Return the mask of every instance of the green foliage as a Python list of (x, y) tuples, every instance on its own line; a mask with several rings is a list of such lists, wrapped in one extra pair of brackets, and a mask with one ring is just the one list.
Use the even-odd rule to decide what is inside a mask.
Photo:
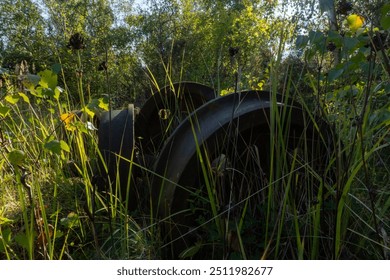
[(24, 162), (26, 158), (26, 154), (22, 151), (18, 150), (14, 150), (10, 152), (9, 152), (7, 156), (10, 163), (14, 165), (20, 165)]
[(70, 152), (70, 149), (68, 145), (65, 141), (61, 140), (61, 141), (56, 140), (53, 140), (49, 141), (44, 144), (44, 148), (50, 151), (55, 154), (60, 155), (62, 155), (62, 152)]
[[(331, 163), (326, 170), (339, 170), (333, 181), (324, 183), (307, 166), (299, 175), (286, 167), (287, 155), (282, 135), (269, 135), (276, 147), (269, 155), (276, 161), (271, 180), (283, 193), (269, 187), (257, 208), (249, 204), (243, 195), (237, 198), (244, 205), (233, 221), (219, 216), (220, 207), (216, 190), (221, 179), (214, 174), (206, 157), (201, 176), (206, 185), (206, 192), (196, 191), (191, 211), (203, 211), (198, 220), (203, 235), (181, 254), (181, 258), (193, 258), (208, 248), (221, 249), (226, 242), (235, 249), (230, 258), (265, 257), (285, 257), (286, 247), (292, 258), (384, 258), (389, 255), (389, 241), (386, 237), (390, 231), (388, 211), (390, 207), (389, 186), (390, 66), (389, 59), (390, 5), (385, 1), (354, 1), (348, 9), (340, 9), (340, 1), (324, 0), (312, 2), (313, 6), (305, 5), (306, 1), (288, 1), (293, 9), (286, 14), (287, 6), (276, 6), (276, 1), (243, 0), (193, 1), (154, 0), (141, 7), (133, 7), (132, 1), (64, 1), (44, 0), (39, 7), (36, 1), (3, 0), (0, 9), (0, 234), (0, 258), (12, 259), (115, 258), (155, 258), (161, 253), (159, 231), (153, 220), (134, 220), (118, 199), (119, 185), (102, 193), (96, 192), (95, 171), (99, 156), (95, 129), (91, 125), (93, 117), (101, 112), (136, 101), (139, 106), (153, 90), (175, 82), (189, 80), (211, 85), (220, 95), (243, 89), (265, 89), (298, 99), (312, 116), (319, 115), (334, 127), (334, 141), (343, 145), (328, 155)], [(316, 198), (318, 204), (303, 211), (294, 203), (292, 186), (301, 176), (309, 176), (321, 188)], [(71, 49), (66, 46), (74, 33), (83, 37), (83, 48)], [(307, 156), (294, 151), (289, 160), (295, 165), (304, 165), (300, 161)], [(318, 250), (326, 238), (332, 245), (325, 253)], [(276, 127), (283, 127), (275, 113), (270, 121)], [(330, 230), (327, 236), (320, 236), (322, 223)], [(266, 233), (259, 238), (253, 229)], [(325, 217), (321, 211), (327, 211), (333, 214)], [(323, 201), (324, 196), (336, 202)], [(80, 118), (75, 111), (83, 113)], [(287, 176), (279, 182), (282, 174)], [(146, 213), (137, 213), (138, 218)]]
[(0, 106), (0, 116), (4, 118), (5, 117), (7, 116), (10, 111), (10, 108), (6, 106)]

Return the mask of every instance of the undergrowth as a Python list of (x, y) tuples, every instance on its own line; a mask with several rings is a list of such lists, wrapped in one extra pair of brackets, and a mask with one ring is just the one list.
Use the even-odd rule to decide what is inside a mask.
[[(175, 240), (185, 239), (187, 243), (183, 250), (174, 249), (174, 256), (182, 258), (265, 259), (389, 259), (390, 204), (389, 179), (390, 173), (389, 94), (390, 90), (388, 61), (383, 56), (387, 51), (375, 51), (364, 44), (373, 39), (376, 33), (352, 34), (342, 37), (332, 33), (330, 37), (318, 32), (308, 34), (304, 45), (308, 58), (327, 56), (326, 46), (330, 41), (340, 49), (341, 62), (336, 65), (320, 65), (317, 73), (303, 71), (300, 77), (310, 88), (312, 92), (300, 92), (292, 66), (282, 73), (281, 53), (270, 65), (269, 87), (272, 107), (265, 132), (239, 131), (234, 123), (224, 129), (224, 137), (213, 143), (213, 148), (196, 142), (197, 167), (193, 173), (198, 179), (194, 186), (179, 185), (187, 194), (187, 209), (181, 213), (170, 213), (161, 220), (153, 215), (155, 202), (147, 195), (145, 208), (130, 213), (127, 206), (129, 198), (120, 196), (122, 186), (115, 180), (101, 184), (101, 173), (97, 171), (102, 156), (99, 152), (94, 117), (109, 109), (112, 96), (92, 96), (84, 90), (80, 63), (75, 67), (79, 88), (77, 102), (70, 98), (63, 78), (62, 67), (58, 65), (34, 75), (25, 72), (14, 74), (3, 71), (0, 103), (0, 259), (149, 259), (164, 258)], [(305, 113), (302, 126), (306, 127), (312, 122), (312, 132), (321, 136), (314, 142), (308, 130), (293, 136), (291, 106), (277, 107), (277, 93), (298, 102)], [(145, 176), (138, 182), (130, 182), (146, 189), (150, 187), (150, 176), (159, 176), (152, 169), (131, 161)], [(166, 242), (167, 223), (173, 228), (188, 227), (183, 235), (173, 232)], [(178, 225), (177, 214), (191, 220), (191, 224)], [(173, 114), (163, 118), (170, 124), (175, 124), (177, 115)], [(191, 118), (194, 134), (197, 129), (196, 115)], [(167, 85), (172, 86), (167, 65)], [(180, 112), (180, 121), (190, 112)], [(319, 143), (330, 143), (324, 151)], [(79, 57), (83, 51), (75, 49), (75, 54)], [(259, 147), (256, 136), (264, 140)], [(156, 79), (150, 82), (160, 89)], [(235, 75), (235, 89), (240, 81)], [(326, 123), (327, 131), (323, 129), (322, 121)], [(99, 168), (107, 171), (107, 165)]]

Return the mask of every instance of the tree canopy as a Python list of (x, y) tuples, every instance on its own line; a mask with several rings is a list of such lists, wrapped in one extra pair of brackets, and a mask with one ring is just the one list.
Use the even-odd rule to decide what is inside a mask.
[[(382, 33), (389, 29), (385, 1), (356, 1), (352, 4), (346, 1), (320, 0), (294, 1), (246, 0), (190, 1), (186, 0), (155, 0), (143, 1), (141, 6), (133, 1), (81, 0), (62, 1), (46, 0), (3, 0), (0, 9), (0, 65), (11, 70), (22, 61), (28, 62), (30, 72), (38, 72), (59, 63), (63, 69), (62, 81), (71, 95), (78, 90), (74, 72), (77, 64), (81, 67), (85, 86), (90, 95), (101, 95), (110, 90), (114, 95), (125, 97), (130, 102), (137, 98), (143, 91), (164, 86), (172, 82), (187, 80), (201, 82), (212, 86), (222, 93), (234, 90), (234, 87), (249, 89), (270, 89), (270, 66), (279, 73), (280, 79), (287, 68), (279, 65), (283, 61), (293, 61), (307, 70), (343, 62), (340, 51), (341, 39), (346, 33), (348, 44), (357, 39), (356, 32), (364, 22), (365, 28), (366, 43), (373, 38), (376, 27)], [(82, 34), (85, 44), (80, 59), (67, 47), (71, 36), (77, 33)], [(333, 43), (337, 50), (325, 55), (323, 45)], [(99, 72), (99, 65), (105, 64), (106, 76)], [(316, 49), (321, 53), (314, 55)], [(351, 17), (347, 18), (351, 14), (357, 18)], [(306, 51), (306, 57), (301, 54)]]

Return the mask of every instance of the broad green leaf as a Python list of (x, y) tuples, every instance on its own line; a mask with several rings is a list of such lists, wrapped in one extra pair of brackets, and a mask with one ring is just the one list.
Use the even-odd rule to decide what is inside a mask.
[(85, 108), (81, 110), (82, 112), (87, 114), (92, 118), (93, 118), (95, 114), (91, 109), (93, 108), (89, 108), (89, 105), (88, 105), (84, 107)]
[(34, 88), (31, 90), (30, 88), (30, 93), (33, 95), (37, 97), (42, 98), (44, 97), (43, 92), (43, 88), (41, 87), (37, 87), (36, 89)]
[(56, 74), (58, 75), (60, 72), (62, 68), (61, 64), (57, 63), (55, 64), (53, 64), (51, 68), (51, 71)]
[(24, 86), (31, 91), (33, 91), (36, 86), (38, 85), (41, 78), (37, 75), (29, 74), (25, 76), (27, 77), (26, 78), (23, 82)]
[(38, 83), (44, 88), (49, 88), (53, 90), (54, 90), (57, 85), (58, 81), (57, 80), (57, 75), (51, 71), (49, 70), (45, 70), (38, 73), (41, 78), (40, 82)]
[(331, 82), (335, 80), (341, 76), (343, 74), (344, 70), (345, 69), (331, 69), (328, 73), (328, 80)]
[(60, 141), (56, 140), (52, 140), (44, 144), (44, 148), (54, 153), (55, 154), (60, 155), (62, 150), (61, 144)]
[(90, 110), (95, 111), (98, 109), (99, 101), (98, 99), (93, 99), (87, 104), (86, 108)]
[(26, 154), (23, 151), (19, 150), (14, 150), (9, 153), (8, 153), (7, 157), (11, 164), (15, 165), (19, 165), (23, 163), (24, 162), (26, 158)]
[(370, 126), (372, 127), (380, 125), (389, 125), (390, 123), (390, 111), (388, 108), (384, 108), (379, 110), (378, 110), (371, 114), (369, 118)]
[(54, 93), (53, 97), (57, 100), (59, 99), (61, 91), (60, 93), (60, 91), (57, 86), (54, 91)]
[(390, 3), (388, 3), (384, 5), (383, 6), (381, 9), (381, 18), (380, 23), (383, 29), (390, 29)]
[(41, 91), (43, 96), (46, 97), (54, 97), (55, 93), (54, 92), (51, 88), (48, 88), (42, 87), (42, 91)]
[(66, 152), (70, 152), (70, 149), (68, 145), (65, 141), (61, 140), (60, 143), (61, 149)]
[(25, 94), (21, 92), (18, 93), (18, 94), (23, 100), (25, 102), (29, 104), (30, 104), (30, 102), (29, 97)]
[(345, 39), (344, 37), (344, 47), (349, 51), (351, 51), (358, 47), (360, 42), (357, 38), (346, 37)]
[(7, 116), (10, 111), (10, 108), (9, 108), (5, 106), (1, 106), (0, 104), (0, 116), (4, 118), (5, 117)]
[(390, 29), (390, 16), (383, 16), (381, 19), (380, 23), (383, 29)]
[(99, 99), (99, 103), (98, 107), (106, 111), (110, 110), (109, 109), (109, 106), (108, 99), (104, 97), (100, 98)]
[(16, 94), (12, 95), (7, 95), (5, 98), (5, 100), (9, 103), (13, 105), (17, 103), (19, 100), (20, 96)]
[(16, 243), (25, 249), (27, 249), (28, 250), (30, 246), (31, 238), (30, 238), (24, 233), (20, 233), (16, 235), (14, 239), (15, 239)]
[(309, 34), (309, 39), (312, 44), (314, 43), (318, 43), (319, 42), (324, 41), (324, 34), (322, 32), (318, 31), (310, 31)]
[(386, 3), (386, 5), (385, 3), (381, 9), (381, 14), (384, 16), (388, 14), (389, 12), (390, 14), (390, 3)]
[(340, 33), (336, 31), (330, 30), (328, 33), (328, 40), (334, 42), (334, 43), (339, 42), (340, 42), (340, 39), (343, 38), (340, 34)]
[(56, 140), (52, 140), (46, 143), (45, 142), (44, 148), (58, 155), (61, 155), (62, 151), (69, 152), (70, 152), (70, 149), (68, 145), (65, 141), (61, 140), (61, 141)]

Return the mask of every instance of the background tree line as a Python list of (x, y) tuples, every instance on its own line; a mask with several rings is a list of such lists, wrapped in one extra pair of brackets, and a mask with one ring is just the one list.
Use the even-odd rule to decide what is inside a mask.
[[(78, 59), (67, 46), (71, 36), (78, 32), (84, 37), (85, 45), (81, 54), (84, 85), (89, 93), (96, 95), (104, 94), (108, 89), (115, 95), (127, 97), (130, 102), (144, 91), (153, 87), (166, 85), (168, 80), (175, 81), (188, 80), (201, 82), (212, 86), (222, 91), (234, 87), (236, 71), (240, 74), (240, 83), (243, 88), (263, 88), (268, 76), (268, 65), (279, 41), (291, 38), (295, 25), (282, 18), (280, 14), (276, 15), (277, 1), (245, 0), (191, 1), (159, 0), (147, 1), (140, 6), (131, 1), (90, 0), (86, 1), (76, 0), (66, 1), (44, 0), (37, 1), (3, 0), (0, 9), (0, 65), (12, 71), (22, 61), (28, 62), (30, 73), (36, 73), (57, 63), (61, 64), (63, 71), (62, 81), (71, 95), (77, 90), (74, 69)], [(99, 65), (106, 65), (108, 74), (108, 80), (104, 73)]]
[[(170, 80), (175, 81), (188, 80), (201, 82), (212, 86), (220, 92), (233, 89), (237, 77), (240, 82), (238, 86), (243, 88), (262, 89), (269, 80), (269, 66), (272, 61), (282, 61), (278, 55), (289, 56), (288, 62), (294, 61), (294, 66), (300, 68), (304, 64), (315, 69), (319, 63), (312, 58), (310, 62), (301, 57), (294, 56), (292, 50), (299, 35), (315, 29), (341, 31), (342, 27), (342, 17), (350, 10), (363, 12), (365, 17), (376, 26), (380, 26), (378, 14), (385, 1), (354, 1), (353, 5), (348, 1), (310, 0), (303, 1), (241, 0), (192, 1), (188, 0), (149, 0), (140, 5), (131, 0), (126, 1), (90, 0), (86, 1), (76, 0), (65, 1), (49, 0), (2, 0), (0, 11), (0, 64), (3, 68), (14, 69), (17, 64), (24, 60), (28, 63), (30, 72), (38, 72), (56, 63), (61, 63), (63, 71), (63, 82), (71, 95), (75, 90), (74, 67), (77, 63), (75, 56), (67, 45), (72, 34), (79, 33), (84, 37), (85, 45), (82, 54), (83, 76), (87, 92), (93, 95), (105, 94), (109, 89), (115, 95), (125, 97), (132, 101), (155, 82), (162, 87)], [(97, 70), (106, 70), (98, 65), (106, 65), (108, 73), (108, 78)], [(287, 69), (281, 66), (279, 73)], [(333, 59), (329, 56), (328, 63)]]

